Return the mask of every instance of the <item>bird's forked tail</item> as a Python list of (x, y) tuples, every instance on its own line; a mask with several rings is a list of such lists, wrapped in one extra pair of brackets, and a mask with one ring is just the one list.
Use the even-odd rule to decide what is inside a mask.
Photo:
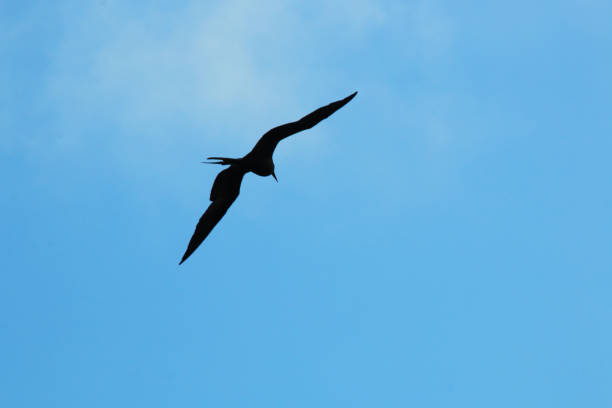
[(208, 164), (212, 164), (229, 165), (237, 163), (241, 161), (241, 159), (232, 158), (216, 157), (208, 157), (207, 160), (217, 160), (215, 161), (204, 161), (200, 163), (203, 163)]

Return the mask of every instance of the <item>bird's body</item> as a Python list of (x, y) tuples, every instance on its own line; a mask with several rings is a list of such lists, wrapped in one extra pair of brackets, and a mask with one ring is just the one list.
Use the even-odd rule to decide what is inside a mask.
[(238, 196), (242, 179), (246, 173), (251, 172), (263, 177), (272, 175), (276, 179), (274, 162), (272, 157), (277, 144), (286, 137), (304, 130), (311, 128), (324, 119), (328, 117), (351, 100), (358, 92), (354, 93), (345, 98), (322, 107), (305, 116), (300, 120), (282, 125), (272, 129), (262, 136), (250, 152), (241, 158), (210, 157), (207, 159), (215, 161), (205, 163), (227, 165), (231, 166), (217, 174), (209, 197), (212, 202), (197, 224), (196, 229), (179, 264), (181, 264), (194, 252), (224, 215)]
[(275, 167), (271, 156), (262, 158), (250, 157), (247, 154), (242, 160), (244, 164), (241, 163), (245, 168), (257, 175), (264, 177), (269, 176), (274, 174), (274, 169)]

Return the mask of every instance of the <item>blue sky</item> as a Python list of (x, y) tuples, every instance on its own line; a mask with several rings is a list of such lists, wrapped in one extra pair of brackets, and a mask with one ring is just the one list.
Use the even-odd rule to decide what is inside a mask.
[[(2, 284), (0, 288), (0, 405), (9, 407), (276, 407), (603, 407), (612, 405), (612, 230), (611, 154), (612, 116), (612, 7), (609, 1), (421, 1), (407, 2), (358, 0), (296, 2), (274, 1), (175, 2), (75, 1), (0, 3), (0, 141)], [(358, 97), (326, 121), (280, 144), (274, 156), (279, 181), (246, 175), (239, 199), (206, 241), (183, 266), (177, 267), (219, 168), (198, 163), (204, 156), (242, 156), (270, 128), (292, 120), (358, 89)]]

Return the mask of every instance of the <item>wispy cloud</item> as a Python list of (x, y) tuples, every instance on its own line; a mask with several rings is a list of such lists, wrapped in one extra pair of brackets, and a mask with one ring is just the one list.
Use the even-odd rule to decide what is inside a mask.
[[(31, 127), (14, 141), (29, 153), (76, 157), (82, 153), (99, 155), (126, 169), (142, 168), (137, 173), (145, 173), (160, 160), (179, 163), (188, 151), (223, 151), (240, 153), (270, 127), (289, 120), (356, 88), (341, 62), (344, 49), (359, 49), (361, 41), (385, 22), (385, 10), (373, 1), (361, 0), (356, 3), (345, 1), (304, 5), (298, 2), (270, 1), (259, 4), (244, 0), (233, 0), (204, 5), (193, 2), (169, 9), (161, 6), (132, 6), (124, 2), (110, 0), (90, 3), (62, 2), (24, 13), (7, 28), (16, 38), (8, 46), (16, 50), (16, 43), (47, 56), (35, 68), (39, 83), (32, 85), (24, 80), (18, 86), (32, 86), (27, 109), (34, 107), (42, 112), (38, 127)], [(26, 108), (12, 106), (0, 114), (2, 122), (31, 120)], [(53, 26), (52, 34), (26, 42), (23, 32), (36, 31), (42, 24)], [(321, 138), (312, 137), (307, 142), (316, 144)], [(45, 14), (53, 21), (43, 22)], [(11, 81), (7, 75), (1, 81)]]
[[(302, 2), (269, 1), (259, 4), (244, 0), (234, 0), (204, 4), (192, 2), (171, 9), (158, 6), (132, 6), (124, 2), (110, 0), (91, 3), (63, 2), (53, 8), (54, 25), (59, 29), (45, 46), (51, 56), (46, 66), (39, 68), (42, 85), (36, 96), (50, 118), (47, 128), (24, 136), (23, 143), (43, 151), (62, 149), (68, 154), (85, 150), (102, 154), (130, 169), (140, 164), (145, 170), (160, 160), (177, 162), (189, 151), (219, 151), (240, 153), (270, 127), (296, 118), (323, 103), (357, 89), (372, 92), (370, 100), (378, 100), (380, 111), (392, 111), (403, 96), (397, 82), (385, 76), (412, 58), (416, 65), (446, 53), (452, 44), (450, 20), (430, 2), (419, 2), (408, 6), (398, 2), (381, 3), (373, 0)], [(323, 149), (318, 143), (325, 139), (315, 135), (300, 142), (301, 150), (309, 143)], [(30, 25), (46, 13), (32, 12)], [(441, 117), (435, 129), (447, 129)], [(383, 65), (377, 59), (381, 55), (388, 59)]]
[[(65, 34), (53, 66), (48, 76), (48, 94), (58, 108), (58, 114), (72, 121), (75, 111), (106, 111), (112, 118), (125, 123), (139, 123), (179, 116), (199, 124), (233, 116), (238, 111), (248, 111), (254, 119), (268, 111), (289, 108), (296, 104), (296, 95), (309, 87), (304, 79), (309, 76), (307, 67), (321, 63), (319, 50), (331, 41), (325, 39), (333, 25), (337, 32), (367, 30), (370, 13), (374, 23), (381, 21), (382, 12), (365, 0), (345, 9), (352, 12), (337, 19), (335, 7), (327, 7), (328, 14), (311, 20), (298, 9), (278, 0), (261, 4), (240, 0), (221, 3), (213, 7), (190, 6), (176, 11), (168, 12), (141, 10), (137, 16), (119, 3), (106, 3), (82, 9), (77, 15), (65, 13), (64, 20)], [(326, 25), (327, 32), (316, 29)]]

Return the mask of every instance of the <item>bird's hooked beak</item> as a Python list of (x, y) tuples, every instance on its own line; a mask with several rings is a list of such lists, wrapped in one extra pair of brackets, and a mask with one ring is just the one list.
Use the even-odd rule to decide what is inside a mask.
[(278, 184), (278, 180), (273, 170), (272, 175)]

